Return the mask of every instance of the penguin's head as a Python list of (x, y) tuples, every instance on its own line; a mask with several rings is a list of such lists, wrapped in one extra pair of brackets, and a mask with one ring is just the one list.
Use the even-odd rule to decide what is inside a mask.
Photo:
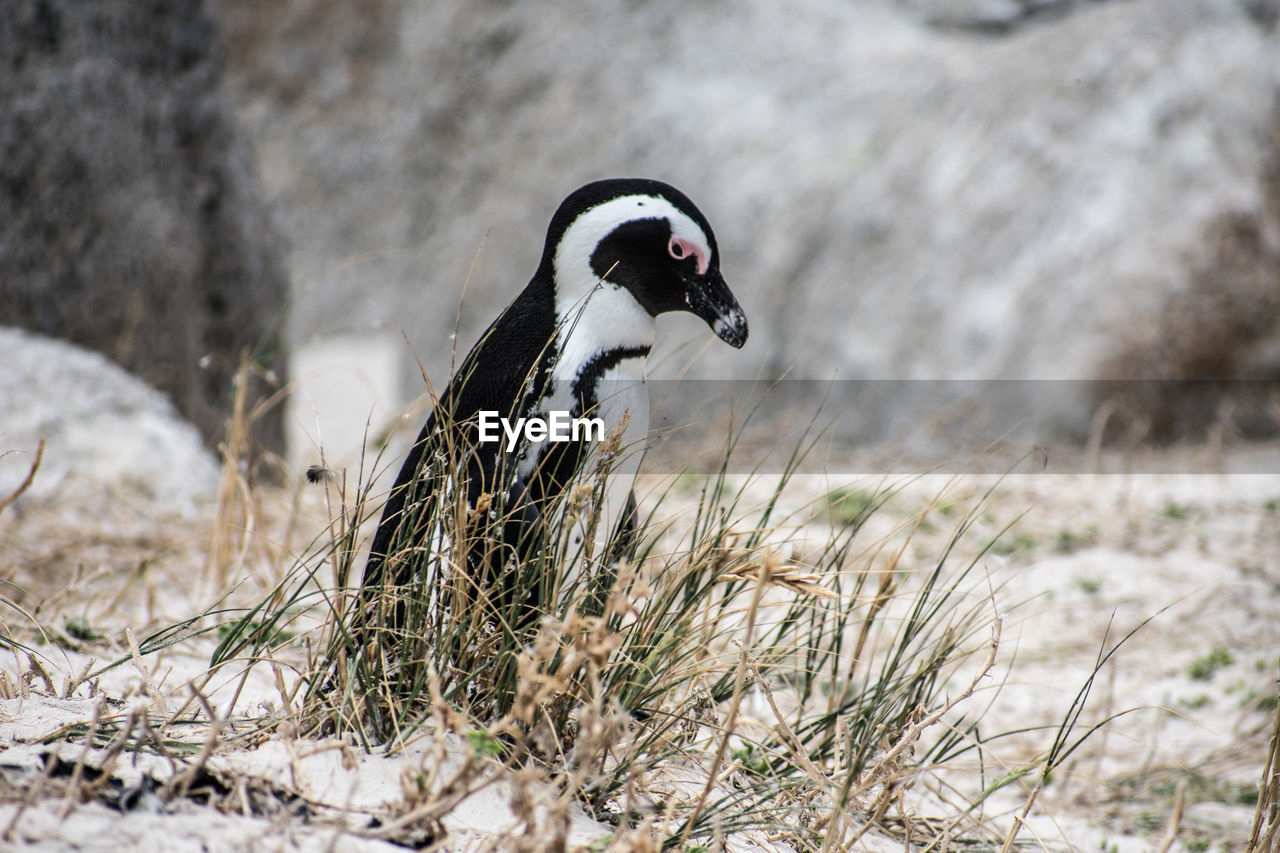
[(566, 198), (551, 221), (543, 257), (544, 272), (556, 283), (558, 297), (579, 292), (584, 297), (602, 282), (627, 291), (651, 317), (670, 311), (686, 311), (701, 317), (721, 339), (738, 349), (745, 344), (749, 332), (746, 317), (719, 270), (719, 257), (714, 234), (705, 217), (683, 193), (668, 184), (648, 179), (609, 179), (586, 184)]

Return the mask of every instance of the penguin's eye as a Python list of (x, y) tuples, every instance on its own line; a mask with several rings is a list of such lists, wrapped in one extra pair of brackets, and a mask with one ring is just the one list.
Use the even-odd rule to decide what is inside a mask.
[(700, 275), (706, 273), (709, 264), (706, 252), (693, 242), (673, 236), (669, 239), (668, 248), (669, 256), (676, 260), (684, 260), (691, 257), (695, 259), (697, 270)]

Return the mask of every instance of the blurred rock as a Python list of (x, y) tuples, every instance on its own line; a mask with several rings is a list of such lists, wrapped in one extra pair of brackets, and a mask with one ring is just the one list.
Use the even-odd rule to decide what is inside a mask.
[(937, 27), (962, 29), (999, 34), (1007, 33), (1015, 27), (1035, 22), (1045, 15), (1067, 13), (1077, 4), (1077, 0), (901, 0), (902, 4), (919, 15), (924, 22)]
[[(232, 376), (245, 349), (280, 382), (284, 379), (279, 345), (288, 284), (249, 152), (221, 91), (223, 58), (202, 0), (145, 3), (134, 0), (9, 0), (0, 19), (0, 321), (72, 341), (101, 352), (168, 394), (212, 446), (222, 437), (231, 402)], [(258, 439), (273, 451), (283, 446), (279, 409), (265, 414), (255, 427)]]
[[(298, 300), (292, 335), (386, 325), (403, 328), (436, 385), (448, 371), (458, 296), (467, 290), (457, 345), (466, 348), (534, 270), (548, 218), (563, 195), (590, 178), (634, 174), (663, 178), (686, 190), (715, 224), (727, 277), (752, 321), (752, 339), (743, 353), (708, 344), (691, 374), (715, 377), (770, 375), (888, 379), (1113, 378), (1116, 364), (1159, 378), (1178, 375), (1184, 356), (1154, 365), (1143, 342), (1162, 335), (1162, 318), (1191, 290), (1215, 287), (1213, 258), (1228, 222), (1256, 220), (1265, 201), (1260, 182), (1280, 79), (1280, 45), (1269, 0), (1131, 0), (1127, 2), (835, 2), (646, 2), (609, 13), (530, 3), (379, 3), (377, 14), (360, 20), (351, 0), (215, 0), (233, 50), (231, 80), (241, 115), (259, 145), (266, 183), (287, 212)], [(652, 360), (659, 374), (672, 375), (712, 338), (694, 318), (665, 321), (670, 348)], [(1085, 392), (1044, 413), (1072, 438), (1085, 435), (1098, 402)], [(1277, 340), (1275, 324), (1264, 324), (1249, 346), (1260, 351)]]
[(1094, 393), (1100, 410), (1111, 413), (1105, 426), (1107, 439), (1114, 443), (1169, 442), (1188, 435), (1204, 435), (1215, 431), (1252, 438), (1274, 437), (1280, 420), (1280, 250), (1280, 100), (1273, 109), (1269, 143), (1258, 175), (1259, 203), (1252, 211), (1226, 211), (1208, 224), (1203, 244), (1187, 252), (1185, 287), (1168, 294), (1158, 318), (1126, 339), (1120, 339), (1115, 354), (1099, 366), (1102, 373), (1115, 379), (1139, 375), (1157, 382), (1121, 384), (1109, 393)]
[(19, 487), (34, 463), (41, 439), (47, 441), (39, 468), (22, 501), (65, 502), (96, 500), (105, 516), (121, 501), (144, 507), (149, 517), (190, 514), (200, 501), (213, 497), (219, 483), (219, 467), (193, 426), (179, 417), (167, 397), (96, 353), (56, 340), (0, 326), (0, 454), (0, 501)]

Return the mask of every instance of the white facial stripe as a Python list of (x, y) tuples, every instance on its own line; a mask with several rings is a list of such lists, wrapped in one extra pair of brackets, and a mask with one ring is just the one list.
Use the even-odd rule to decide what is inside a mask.
[[(590, 259), (600, 241), (622, 224), (630, 221), (646, 219), (666, 219), (670, 224), (673, 237), (692, 246), (699, 260), (699, 266), (713, 262), (708, 239), (696, 223), (664, 198), (646, 195), (633, 195), (616, 198), (584, 211), (566, 230), (558, 246), (554, 261), (559, 289), (557, 293), (557, 309), (561, 307), (563, 298), (566, 306), (576, 303), (599, 283), (590, 267)], [(559, 317), (567, 316), (558, 311)]]
[(566, 230), (558, 246), (554, 260), (556, 279), (556, 315), (562, 322), (558, 337), (559, 358), (554, 373), (558, 379), (572, 381), (578, 368), (600, 353), (618, 347), (649, 347), (653, 345), (655, 333), (654, 319), (625, 288), (602, 281), (591, 268), (591, 257), (600, 242), (623, 223), (645, 219), (665, 219), (670, 223), (673, 237), (692, 247), (700, 264), (712, 261), (708, 238), (693, 220), (665, 199), (647, 195), (634, 195), (616, 198), (584, 211)]

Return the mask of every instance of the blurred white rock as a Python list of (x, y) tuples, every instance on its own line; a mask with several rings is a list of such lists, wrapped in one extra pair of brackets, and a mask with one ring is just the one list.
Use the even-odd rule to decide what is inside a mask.
[(0, 498), (18, 488), (30, 471), (42, 438), (46, 443), (40, 466), (25, 498), (47, 501), (94, 499), (130, 502), (158, 515), (189, 515), (216, 493), (220, 468), (193, 425), (180, 417), (166, 396), (102, 356), (68, 343), (0, 326), (0, 455)]

